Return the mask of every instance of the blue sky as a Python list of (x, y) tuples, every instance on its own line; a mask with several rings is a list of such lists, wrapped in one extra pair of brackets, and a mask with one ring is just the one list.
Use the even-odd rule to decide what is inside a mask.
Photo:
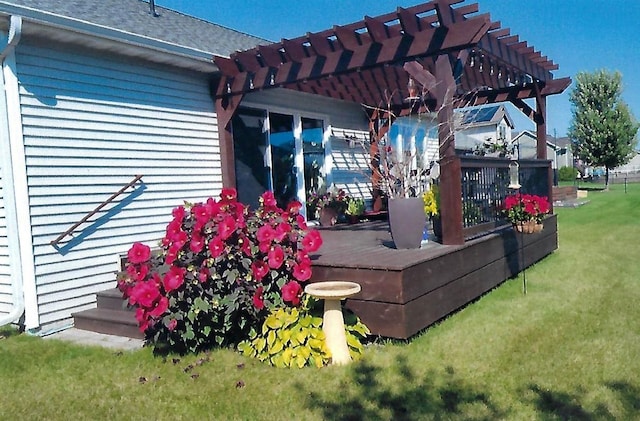
[[(554, 73), (555, 78), (570, 76), (573, 80), (578, 72), (604, 69), (622, 72), (624, 88), (623, 98), (636, 118), (640, 120), (640, 0), (477, 0), (481, 13), (489, 12), (493, 21), (498, 20), (515, 34), (560, 66)], [(283, 0), (271, 1), (240, 0), (213, 2), (202, 0), (156, 0), (156, 4), (191, 15), (243, 32), (274, 41), (284, 38), (292, 38), (360, 20), (366, 15), (375, 16), (394, 11), (398, 6), (407, 7), (421, 3), (421, 1), (380, 0), (374, 2), (363, 0), (307, 0), (301, 1)], [(547, 124), (548, 134), (564, 136), (571, 122), (571, 106), (568, 93), (572, 86), (564, 94), (549, 97), (547, 105), (548, 118)], [(513, 107), (510, 111), (518, 130), (534, 128), (533, 124)]]

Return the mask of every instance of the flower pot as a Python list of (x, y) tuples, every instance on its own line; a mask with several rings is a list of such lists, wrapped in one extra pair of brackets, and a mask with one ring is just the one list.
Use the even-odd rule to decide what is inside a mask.
[(439, 215), (437, 216), (432, 216), (431, 218), (434, 235), (438, 241), (442, 241), (442, 226), (440, 217)]
[(389, 222), (392, 238), (397, 249), (407, 249), (420, 248), (421, 244), (423, 231), (426, 219), (422, 197), (417, 198), (402, 198), (390, 199), (388, 203), (389, 218)]
[(360, 222), (360, 215), (347, 215), (347, 219), (350, 225), (351, 224), (356, 224)]
[(337, 210), (333, 208), (325, 207), (320, 210), (320, 226), (333, 226), (337, 222), (338, 214)]
[(529, 234), (541, 232), (543, 229), (543, 224), (539, 223), (535, 221), (525, 221), (523, 222), (514, 223), (513, 225), (516, 231), (519, 232)]

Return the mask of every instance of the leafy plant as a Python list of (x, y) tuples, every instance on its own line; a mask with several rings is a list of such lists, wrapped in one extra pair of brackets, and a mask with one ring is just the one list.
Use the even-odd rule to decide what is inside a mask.
[(157, 257), (152, 257), (148, 246), (136, 242), (129, 251), (126, 271), (120, 278), (118, 286), (129, 303), (136, 308), (136, 317), (148, 343), (152, 343), (157, 349), (183, 353), (196, 352), (216, 346), (234, 345), (247, 338), (253, 327), (260, 326), (272, 309), (287, 306), (299, 306), (302, 293), (301, 284), (311, 278), (311, 260), (308, 253), (316, 251), (323, 242), (318, 231), (308, 230), (303, 216), (299, 214), (300, 202), (293, 202), (285, 212), (277, 206), (272, 192), (261, 195), (259, 208), (253, 212), (237, 200), (236, 190), (224, 188), (219, 200), (209, 199), (205, 202), (177, 207), (173, 212), (174, 219), (168, 224), (162, 243), (163, 252)]
[(550, 212), (550, 205), (548, 200), (546, 197), (526, 194), (516, 194), (505, 197), (505, 214), (506, 216), (512, 224), (523, 222), (533, 221), (540, 223), (546, 214)]
[[(331, 355), (325, 343), (325, 335), (322, 329), (322, 303), (310, 296), (305, 295), (303, 305), (298, 308), (279, 308), (273, 311), (264, 322), (260, 331), (253, 330), (248, 340), (242, 341), (238, 346), (238, 350), (243, 354), (281, 368), (288, 367), (299, 367), (312, 366), (321, 367), (331, 362)], [(345, 315), (345, 332), (351, 358), (355, 360), (359, 359), (365, 350), (362, 343), (370, 333), (367, 327), (352, 313), (347, 311)]]
[(366, 205), (364, 199), (360, 198), (349, 197), (347, 201), (347, 208), (345, 214), (353, 216), (359, 216), (363, 214), (366, 208)]
[(577, 169), (573, 167), (563, 166), (558, 171), (558, 177), (559, 181), (573, 181), (577, 178), (578, 171)]

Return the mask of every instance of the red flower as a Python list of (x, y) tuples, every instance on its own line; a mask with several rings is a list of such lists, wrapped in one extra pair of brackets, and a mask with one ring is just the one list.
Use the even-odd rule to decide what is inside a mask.
[(302, 204), (298, 201), (295, 200), (288, 203), (287, 207), (286, 212), (291, 215), (297, 215), (302, 207)]
[(302, 289), (299, 283), (295, 281), (291, 281), (283, 286), (281, 289), (282, 297), (285, 302), (290, 302), (294, 306), (298, 306), (300, 303), (300, 298), (302, 293)]
[(256, 236), (259, 242), (262, 243), (270, 243), (275, 239), (276, 235), (276, 231), (269, 225), (262, 225), (257, 231)]
[(257, 281), (261, 281), (269, 272), (269, 267), (264, 261), (258, 260), (259, 261), (254, 261), (251, 265), (252, 274), (256, 280)]
[(301, 230), (307, 230), (308, 227), (305, 219), (303, 215), (297, 215), (296, 217), (296, 221), (298, 225)]
[(168, 323), (167, 325), (167, 329), (170, 331), (172, 331), (176, 329), (178, 323), (176, 319), (171, 319)]
[(277, 269), (281, 267), (285, 259), (285, 255), (283, 250), (280, 246), (276, 246), (271, 249), (268, 254), (268, 263), (269, 267), (273, 269)]
[(279, 224), (276, 228), (274, 237), (275, 241), (279, 243), (283, 241), (291, 231), (292, 229), (291, 225), (285, 222)]
[(184, 206), (180, 206), (173, 209), (172, 214), (175, 220), (177, 220), (182, 221), (184, 218), (186, 214), (186, 210), (185, 210)]
[(203, 268), (201, 268), (198, 274), (198, 279), (200, 283), (205, 283), (208, 279), (210, 276), (210, 272), (209, 268), (205, 267)]
[(239, 241), (240, 246), (241, 250), (245, 256), (250, 257), (252, 256), (251, 245), (251, 244), (247, 237), (243, 235), (238, 241)]
[(311, 230), (305, 236), (302, 241), (302, 245), (307, 252), (314, 252), (318, 250), (322, 245), (322, 239), (319, 231), (315, 230)]
[(227, 240), (234, 232), (236, 228), (236, 222), (233, 216), (227, 216), (219, 223), (218, 228), (218, 236), (223, 240)]
[(231, 188), (223, 188), (220, 195), (221, 199), (225, 201), (235, 201), (237, 197), (237, 192), (235, 189)]
[(253, 296), (253, 304), (256, 309), (261, 310), (264, 308), (264, 298), (263, 296), (264, 288), (261, 286), (256, 289), (256, 290)]
[(144, 263), (149, 260), (151, 255), (151, 251), (149, 247), (141, 243), (137, 242), (133, 244), (133, 245), (127, 253), (128, 261), (134, 264)]
[(161, 296), (159, 300), (155, 303), (155, 307), (151, 310), (148, 313), (150, 317), (159, 318), (163, 315), (168, 308), (169, 305), (169, 301), (167, 297), (163, 296)]
[(175, 261), (182, 247), (183, 246), (179, 243), (175, 243), (170, 246), (165, 255), (165, 264), (168, 265), (172, 265)]
[(201, 252), (204, 247), (205, 241), (205, 240), (202, 235), (199, 234), (194, 232), (191, 239), (190, 244), (190, 249), (193, 253), (197, 253)]
[(305, 263), (296, 263), (298, 264), (294, 264), (293, 271), (293, 275), (297, 280), (301, 281), (305, 281), (311, 278), (312, 272), (310, 262), (309, 264)]
[(147, 309), (152, 307), (154, 302), (160, 297), (160, 292), (157, 285), (153, 282), (139, 282), (131, 289), (131, 293), (129, 301), (132, 305), (136, 304), (143, 308)]
[(277, 203), (273, 192), (271, 191), (266, 191), (266, 192), (262, 194), (260, 199), (266, 209), (275, 208), (277, 207)]
[(139, 330), (142, 332), (146, 331), (149, 326), (149, 317), (147, 313), (144, 309), (140, 308), (137, 308), (136, 311), (135, 315), (136, 319), (138, 322), (139, 326)]
[(166, 238), (171, 242), (175, 241), (182, 232), (182, 220), (174, 219), (174, 220), (170, 222), (167, 226), (166, 231)]
[(149, 266), (144, 264), (129, 264), (126, 269), (127, 274), (135, 281), (143, 281), (149, 273)]
[(210, 220), (212, 215), (211, 212), (210, 208), (206, 206), (203, 204), (196, 204), (191, 210), (191, 211), (194, 216), (199, 223), (203, 224)]
[(187, 269), (178, 267), (172, 266), (169, 270), (165, 275), (163, 279), (163, 284), (164, 288), (167, 293), (177, 289), (184, 284), (184, 277)]
[(225, 249), (225, 245), (223, 241), (220, 237), (216, 236), (209, 242), (208, 246), (211, 257), (215, 258), (220, 257), (223, 253)]

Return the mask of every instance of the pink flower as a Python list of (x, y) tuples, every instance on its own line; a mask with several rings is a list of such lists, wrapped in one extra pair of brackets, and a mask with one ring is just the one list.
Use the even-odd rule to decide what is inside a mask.
[(251, 265), (252, 274), (256, 280), (257, 281), (261, 281), (269, 272), (269, 267), (264, 261), (258, 260), (260, 261), (254, 261)]
[(210, 276), (210, 272), (209, 268), (205, 267), (203, 268), (201, 268), (198, 274), (198, 279), (200, 283), (205, 283), (208, 279)]
[(271, 249), (268, 254), (268, 263), (269, 267), (273, 269), (277, 269), (281, 267), (285, 259), (285, 255), (283, 250), (280, 246), (276, 246)]
[(136, 319), (137, 320), (139, 325), (139, 329), (141, 332), (145, 332), (149, 326), (150, 319), (149, 318), (148, 314), (145, 310), (141, 308), (137, 308), (136, 311), (135, 315)]
[(131, 289), (131, 293), (129, 301), (132, 305), (136, 304), (141, 307), (147, 309), (152, 307), (154, 302), (160, 297), (160, 292), (157, 286), (154, 282), (139, 282)]
[(208, 247), (211, 257), (216, 258), (222, 255), (225, 249), (225, 245), (223, 241), (220, 237), (216, 236), (209, 242)]
[(149, 260), (151, 255), (151, 251), (149, 247), (141, 243), (137, 242), (136, 241), (127, 253), (128, 261), (134, 264), (143, 263)]
[(165, 255), (165, 264), (170, 265), (174, 263), (177, 258), (182, 246), (180, 243), (175, 243), (170, 246)]
[(261, 310), (264, 308), (264, 298), (263, 296), (264, 288), (261, 286), (256, 289), (256, 290), (253, 296), (253, 304), (256, 309)]
[(143, 281), (149, 273), (149, 266), (145, 264), (128, 264), (126, 270), (127, 274), (135, 281)]
[(167, 325), (167, 329), (170, 331), (172, 331), (176, 329), (178, 323), (176, 319), (171, 319), (168, 323)]
[(305, 219), (304, 216), (300, 215), (297, 215), (296, 217), (296, 221), (298, 225), (301, 230), (307, 230), (308, 227)]
[(239, 240), (241, 250), (245, 256), (250, 257), (252, 256), (251, 246), (250, 242), (246, 236), (242, 236)]
[(263, 225), (257, 230), (256, 237), (260, 243), (268, 243), (272, 242), (275, 238), (276, 234), (276, 231), (269, 225)]
[(310, 279), (312, 274), (311, 266), (310, 264), (302, 263), (296, 263), (298, 264), (294, 264), (293, 271), (293, 275), (297, 280), (301, 281), (305, 281)]
[(194, 216), (199, 223), (205, 223), (210, 219), (212, 215), (210, 209), (206, 205), (202, 204), (196, 204), (191, 210), (191, 211)]
[(237, 197), (237, 192), (235, 189), (231, 188), (223, 188), (221, 192), (220, 196), (223, 201), (235, 201)]
[(175, 220), (177, 220), (182, 221), (184, 218), (186, 214), (186, 210), (185, 210), (184, 206), (180, 206), (173, 209), (172, 214)]
[(205, 240), (202, 235), (199, 234), (194, 232), (190, 241), (189, 246), (190, 250), (194, 253), (198, 253), (201, 252), (204, 247), (205, 241)]
[(183, 232), (182, 229), (182, 221), (177, 219), (175, 219), (167, 225), (166, 232), (166, 238), (171, 242), (175, 241), (176, 238)]
[(274, 237), (275, 241), (279, 243), (283, 241), (291, 231), (292, 229), (291, 225), (285, 222), (279, 224), (276, 228)]
[(302, 293), (302, 289), (299, 283), (295, 281), (291, 281), (283, 286), (281, 289), (282, 297), (285, 302), (290, 302), (294, 306), (298, 306), (300, 303), (300, 298)]
[(277, 202), (275, 198), (274, 193), (271, 191), (267, 191), (261, 195), (261, 202), (263, 203), (264, 207), (268, 209), (271, 208), (276, 208), (277, 206)]
[(169, 301), (167, 297), (163, 296), (161, 296), (159, 300), (155, 303), (155, 305), (151, 311), (150, 309), (149, 313), (148, 313), (150, 317), (159, 318), (163, 315), (168, 308), (169, 304)]
[(287, 206), (286, 212), (291, 215), (297, 215), (302, 207), (302, 204), (298, 201), (295, 200), (290, 202)]
[(184, 277), (187, 269), (178, 267), (172, 266), (168, 272), (165, 275), (163, 279), (163, 284), (165, 291), (170, 292), (178, 288), (183, 285), (184, 281)]
[(318, 250), (322, 245), (322, 239), (319, 231), (315, 230), (311, 230), (305, 236), (302, 241), (302, 245), (307, 252), (314, 252)]
[(218, 228), (218, 236), (223, 240), (227, 240), (234, 232), (236, 228), (236, 223), (235, 218), (231, 216), (227, 216), (219, 223)]

